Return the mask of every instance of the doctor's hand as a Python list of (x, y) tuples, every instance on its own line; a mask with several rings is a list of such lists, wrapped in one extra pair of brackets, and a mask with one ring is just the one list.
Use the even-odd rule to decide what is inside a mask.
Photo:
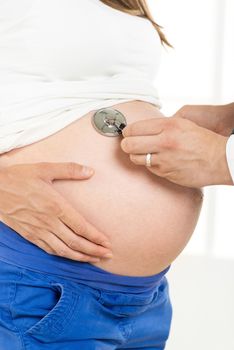
[(226, 145), (228, 137), (222, 136), (214, 132), (199, 126), (189, 120), (175, 117), (163, 118), (143, 120), (130, 124), (123, 129), (123, 134), (124, 138), (121, 142), (121, 147), (124, 152), (128, 153), (131, 161), (137, 165), (141, 165), (146, 166), (146, 153), (152, 153), (151, 162), (151, 167), (146, 167), (149, 171), (156, 175), (183, 186), (199, 188), (205, 186), (219, 184), (233, 185), (232, 179), (228, 167), (226, 157)]
[(186, 105), (181, 108), (176, 112), (174, 116), (184, 118), (190, 120), (194, 122), (200, 126), (208, 129), (224, 136), (230, 136), (231, 132), (234, 127), (234, 103), (230, 103), (225, 105)]

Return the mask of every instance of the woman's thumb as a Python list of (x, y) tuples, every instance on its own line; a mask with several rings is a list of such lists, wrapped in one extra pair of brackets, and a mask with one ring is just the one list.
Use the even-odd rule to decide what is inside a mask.
[(61, 179), (85, 179), (91, 177), (94, 173), (94, 169), (74, 162), (65, 162), (61, 163), (55, 162), (40, 162), (42, 163), (37, 163), (39, 174), (41, 178), (50, 180)]

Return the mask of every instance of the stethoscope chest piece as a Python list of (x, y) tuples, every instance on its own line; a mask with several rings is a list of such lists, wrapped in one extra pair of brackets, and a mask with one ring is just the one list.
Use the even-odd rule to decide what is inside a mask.
[(123, 114), (119, 111), (115, 109), (111, 108), (104, 108), (97, 110), (93, 116), (92, 117), (92, 124), (96, 130), (97, 131), (101, 134), (105, 136), (118, 136), (122, 134), (123, 129), (127, 124), (126, 120)]

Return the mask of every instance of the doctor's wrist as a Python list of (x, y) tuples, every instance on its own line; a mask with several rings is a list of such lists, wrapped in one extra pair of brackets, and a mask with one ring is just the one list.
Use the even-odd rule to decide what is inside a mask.
[(217, 132), (222, 135), (229, 136), (234, 128), (234, 103), (229, 103), (231, 104), (222, 105), (215, 107), (218, 108), (219, 121), (216, 132)]
[(217, 146), (215, 154), (215, 158), (213, 164), (214, 164), (214, 168), (212, 170), (212, 175), (213, 181), (212, 181), (214, 185), (234, 185), (230, 172), (227, 160), (226, 151), (226, 145), (229, 137), (220, 136)]

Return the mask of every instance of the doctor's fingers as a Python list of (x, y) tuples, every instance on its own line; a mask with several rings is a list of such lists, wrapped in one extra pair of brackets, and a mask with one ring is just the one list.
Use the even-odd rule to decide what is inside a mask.
[[(146, 163), (146, 153), (145, 155), (141, 154), (130, 154), (129, 156), (131, 161), (135, 164), (138, 165), (143, 165), (147, 166)], [(151, 153), (151, 167), (154, 166), (159, 165), (159, 157), (158, 159), (159, 154), (155, 153)]]
[(121, 142), (121, 147), (124, 152), (131, 154), (143, 154), (157, 152), (161, 152), (164, 150), (170, 149), (175, 147), (176, 145), (176, 141), (172, 139), (166, 134), (163, 133), (158, 135), (140, 136), (136, 136), (128, 137), (124, 138)]
[(168, 127), (169, 123), (169, 118), (159, 118), (145, 119), (137, 121), (127, 125), (123, 130), (122, 133), (124, 137), (134, 136), (151, 135), (159, 134), (163, 131), (165, 127)]

